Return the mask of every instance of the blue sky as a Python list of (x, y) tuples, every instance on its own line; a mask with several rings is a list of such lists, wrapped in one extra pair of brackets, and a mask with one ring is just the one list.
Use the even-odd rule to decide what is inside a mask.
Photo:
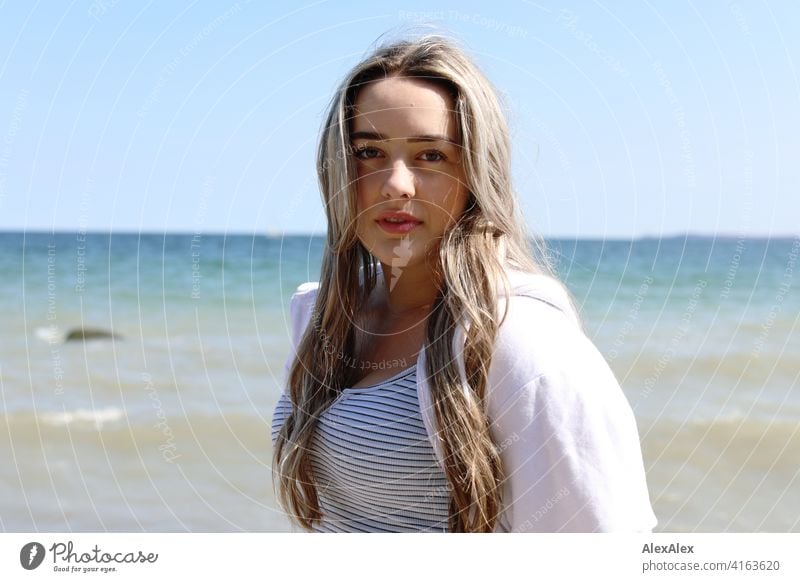
[(4, 2), (0, 7), (0, 229), (281, 233), (323, 232), (326, 225), (315, 181), (314, 150), (323, 112), (339, 79), (383, 33), (399, 34), (424, 22), (458, 37), (504, 95), (513, 136), (515, 183), (529, 224), (546, 236), (625, 238), (683, 233), (735, 235), (790, 235), (800, 232), (800, 42), (796, 33), (800, 12), (797, 2), (504, 2), (401, 2), (402, 10), (387, 3), (322, 1), (293, 3), (221, 2), (166, 3), (99, 0), (67, 3)]

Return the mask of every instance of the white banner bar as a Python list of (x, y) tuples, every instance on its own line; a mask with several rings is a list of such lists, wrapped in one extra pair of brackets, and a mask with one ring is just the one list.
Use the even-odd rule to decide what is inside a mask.
[(424, 534), (307, 534), (231, 533), (219, 534), (33, 533), (29, 534), (0, 534), (0, 580), (172, 580), (186, 580), (186, 576), (230, 580), (333, 581), (426, 580), (605, 580), (639, 580), (800, 581), (800, 534), (661, 534), (639, 535), (609, 534), (497, 534), (475, 535)]

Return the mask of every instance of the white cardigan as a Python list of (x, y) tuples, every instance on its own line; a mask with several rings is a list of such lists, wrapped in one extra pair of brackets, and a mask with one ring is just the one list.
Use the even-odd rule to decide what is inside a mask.
[[(633, 413), (611, 369), (593, 343), (584, 334), (562, 284), (549, 276), (507, 271), (513, 290), (506, 319), (499, 329), (490, 367), (487, 390), (488, 415), (493, 439), (499, 450), (506, 478), (501, 491), (503, 509), (495, 531), (510, 532), (548, 532), (651, 531), (657, 521), (650, 504), (637, 429)], [(293, 361), (300, 340), (309, 323), (318, 290), (318, 283), (303, 283), (291, 298), (292, 350), (286, 367)], [(442, 453), (425, 367), (424, 348), (416, 364), (418, 393), (423, 419), (440, 464)], [(465, 330), (460, 326), (454, 335), (454, 349), (463, 381), (464, 376), (463, 349)], [(498, 297), (498, 314), (502, 314), (507, 297)]]

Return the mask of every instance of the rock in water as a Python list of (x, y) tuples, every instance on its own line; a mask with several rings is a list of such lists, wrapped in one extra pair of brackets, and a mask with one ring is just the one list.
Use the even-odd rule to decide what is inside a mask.
[(68, 331), (64, 340), (65, 342), (76, 341), (84, 341), (90, 339), (122, 339), (122, 337), (112, 332), (112, 331), (99, 328), (73, 328)]

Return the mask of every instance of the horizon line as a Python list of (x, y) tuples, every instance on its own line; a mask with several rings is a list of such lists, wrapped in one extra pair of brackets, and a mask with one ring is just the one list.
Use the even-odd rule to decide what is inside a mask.
[[(320, 238), (325, 236), (325, 232), (291, 232), (287, 231), (281, 232), (270, 229), (258, 231), (232, 230), (205, 230), (201, 231), (176, 229), (172, 230), (97, 230), (77, 229), (73, 230), (55, 229), (30, 229), (16, 230), (0, 228), (0, 234), (9, 234), (90, 235), (107, 234), (126, 235), (145, 235), (212, 236), (229, 236), (233, 237), (248, 236), (259, 236), (270, 239), (286, 237), (301, 237)], [(696, 231), (686, 231), (667, 234), (607, 235), (586, 235), (564, 234), (534, 235), (547, 240), (584, 240), (625, 241), (651, 239), (696, 238), (743, 239), (785, 239), (800, 238), (800, 233), (707, 233)]]

